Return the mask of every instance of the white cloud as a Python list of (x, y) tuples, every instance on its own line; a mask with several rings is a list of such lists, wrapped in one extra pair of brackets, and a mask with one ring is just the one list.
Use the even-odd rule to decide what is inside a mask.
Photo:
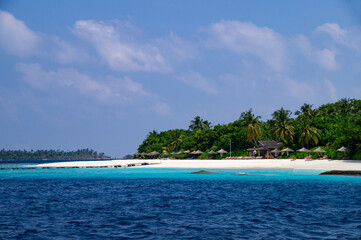
[(359, 26), (347, 29), (343, 29), (336, 23), (326, 23), (322, 25), (321, 25), (316, 28), (316, 32), (319, 33), (323, 33), (329, 35), (335, 42), (343, 45), (353, 49), (361, 50), (361, 27)]
[(194, 88), (199, 89), (206, 92), (210, 94), (218, 94), (217, 88), (211, 80), (206, 78), (200, 74), (195, 72), (190, 72), (190, 73), (179, 76), (176, 77), (176, 79)]
[(54, 59), (58, 62), (62, 64), (77, 63), (85, 62), (89, 60), (90, 57), (86, 50), (83, 47), (74, 45), (74, 44), (67, 42), (57, 37), (52, 37), (48, 39), (49, 44), (47, 54), (49, 58)]
[(346, 31), (342, 29), (341, 29), (339, 25), (335, 23), (326, 23), (316, 28), (316, 32), (325, 33), (330, 35), (335, 41), (339, 42), (343, 42), (345, 41)]
[(96, 101), (110, 105), (116, 105), (123, 104), (134, 101), (138, 98), (151, 98), (151, 93), (143, 89), (142, 85), (134, 81), (127, 77), (119, 78), (108, 77), (104, 79), (98, 80), (91, 77), (89, 75), (83, 74), (74, 69), (69, 69), (63, 68), (56, 71), (46, 71), (38, 64), (30, 64), (18, 63), (15, 67), (17, 71), (21, 72), (23, 74), (23, 78), (29, 85), (45, 91), (55, 92), (59, 91), (65, 95), (72, 94), (76, 95), (80, 94)]
[(337, 63), (335, 57), (335, 50), (325, 49), (320, 50), (314, 47), (306, 36), (302, 35), (298, 35), (298, 36), (294, 38), (292, 42), (293, 42), (294, 46), (299, 50), (306, 56), (309, 61), (317, 63), (318, 65), (327, 70), (333, 70), (337, 68)]
[(324, 82), (329, 92), (331, 100), (333, 101), (337, 101), (338, 99), (337, 94), (337, 90), (333, 83), (330, 80), (326, 79), (325, 78)]
[(284, 76), (279, 79), (281, 87), (283, 85), (286, 89), (286, 93), (292, 97), (301, 100), (307, 99), (311, 99), (313, 98), (315, 94), (315, 90), (311, 87), (311, 85), (305, 82), (296, 80), (291, 78), (287, 76)]
[(283, 37), (272, 29), (265, 27), (259, 27), (252, 23), (235, 21), (223, 21), (225, 20), (212, 24), (211, 26), (205, 29), (205, 31), (208, 35), (207, 46), (213, 48), (227, 49), (241, 55), (249, 54), (257, 57), (267, 64), (269, 67), (275, 71), (281, 71), (285, 68), (286, 60), (286, 43)]
[(106, 23), (99, 21), (87, 20), (89, 21), (77, 21), (74, 26), (73, 31), (75, 35), (91, 44), (95, 48), (97, 52), (109, 65), (113, 69), (121, 71), (143, 71), (166, 72), (170, 71), (173, 68), (170, 60), (179, 59), (184, 59), (190, 57), (189, 53), (186, 52), (191, 50), (180, 38), (172, 34), (166, 39), (159, 39), (152, 43), (142, 43), (137, 40), (137, 29), (129, 23), (127, 22), (114, 21), (110, 23)]
[(156, 113), (164, 115), (169, 113), (170, 112), (170, 108), (168, 104), (164, 102), (159, 102), (155, 104), (153, 108)]
[(331, 70), (336, 69), (337, 66), (335, 58), (335, 52), (334, 50), (324, 49), (316, 52), (316, 59), (320, 65), (324, 68), (328, 70)]
[(12, 54), (21, 57), (25, 57), (35, 53), (41, 40), (40, 37), (26, 26), (25, 23), (17, 19), (11, 14), (5, 11), (0, 10), (0, 47), (10, 54)]

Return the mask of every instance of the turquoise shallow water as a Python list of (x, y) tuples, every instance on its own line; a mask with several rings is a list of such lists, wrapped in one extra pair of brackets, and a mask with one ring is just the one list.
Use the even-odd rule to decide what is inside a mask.
[[(349, 176), (336, 176), (318, 175), (325, 171), (319, 170), (292, 170), (258, 169), (177, 169), (171, 168), (167, 169), (163, 168), (136, 168), (131, 168), (62, 168), (40, 169), (22, 169), (0, 170), (0, 178), (39, 178), (43, 179), (50, 178), (122, 178), (137, 179), (148, 178), (152, 179), (156, 178), (163, 179), (203, 179), (212, 180), (256, 181), (294, 180), (332, 181), (338, 181), (357, 182), (361, 183), (361, 177)], [(211, 174), (189, 174), (201, 170), (205, 170), (213, 172), (226, 173), (246, 173), (246, 175)]]
[(67, 168), (63, 169), (0, 170), (0, 239), (191, 239), (361, 239), (361, 178), (344, 176), (319, 176), (322, 171), (230, 169), (209, 170), (215, 172), (234, 173), (243, 172), (251, 175), (225, 175), (217, 174), (195, 175), (190, 173), (201, 169), (172, 169), (138, 168), (115, 169), (111, 168)]
[[(349, 176), (332, 176), (318, 175), (324, 171), (322, 170), (295, 170), (261, 169), (182, 169), (146, 168), (138, 168), (135, 167), (131, 168), (66, 168), (36, 169), (18, 169), (0, 170), (0, 178), (83, 178), (128, 178), (132, 179), (147, 178), (174, 179), (186, 179), (229, 180), (243, 181), (244, 180), (299, 180), (334, 181), (348, 181), (361, 182), (361, 177)], [(201, 170), (205, 170), (213, 172), (226, 173), (246, 173), (246, 175), (211, 174), (189, 174)]]

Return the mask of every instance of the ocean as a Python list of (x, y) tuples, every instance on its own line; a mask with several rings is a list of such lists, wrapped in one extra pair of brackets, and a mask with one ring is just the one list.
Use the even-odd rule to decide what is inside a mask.
[(108, 168), (68, 168), (56, 169), (0, 170), (0, 239), (191, 239), (361, 239), (361, 178), (344, 176), (319, 176), (320, 171), (282, 170), (238, 170), (222, 169), (209, 171), (228, 173), (246, 173), (251, 175), (228, 175), (219, 174), (199, 175), (190, 173), (202, 169)]

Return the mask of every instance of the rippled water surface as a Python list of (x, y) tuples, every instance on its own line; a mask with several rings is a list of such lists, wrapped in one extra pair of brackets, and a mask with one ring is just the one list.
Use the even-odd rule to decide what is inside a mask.
[(119, 239), (294, 239), (308, 238), (313, 239), (361, 239), (361, 177), (319, 176), (320, 171), (254, 170), (211, 170), (229, 173), (244, 172), (255, 175), (242, 176), (232, 175), (194, 175), (189, 173), (197, 170), (182, 169), (47, 169), (25, 170), (0, 170), (0, 239), (92, 239), (96, 238)]

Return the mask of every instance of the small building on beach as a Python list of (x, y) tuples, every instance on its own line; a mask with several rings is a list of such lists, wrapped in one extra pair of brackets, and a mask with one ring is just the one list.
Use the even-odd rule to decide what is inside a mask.
[(258, 147), (250, 148), (246, 150), (251, 151), (256, 151), (258, 152), (258, 156), (262, 156), (264, 158), (273, 158), (272, 154), (271, 156), (271, 151), (272, 151), (279, 148), (282, 144), (281, 142), (273, 141), (258, 141), (259, 145)]

